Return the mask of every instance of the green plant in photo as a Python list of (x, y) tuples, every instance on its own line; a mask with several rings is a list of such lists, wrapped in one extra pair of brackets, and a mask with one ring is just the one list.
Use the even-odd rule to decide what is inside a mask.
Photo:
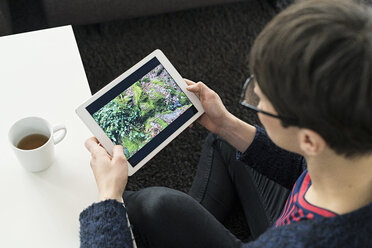
[(140, 100), (143, 90), (142, 90), (140, 82), (139, 81), (137, 82), (132, 86), (131, 87), (134, 93), (135, 105), (138, 105), (140, 102)]
[(153, 110), (155, 109), (155, 105), (154, 105), (153, 101), (149, 100), (146, 102), (142, 102), (140, 103), (141, 115), (143, 117), (150, 114), (152, 111)]
[(149, 83), (150, 81), (151, 80), (147, 77), (146, 77), (142, 79), (142, 82)]
[(138, 144), (134, 142), (131, 141), (128, 137), (124, 136), (123, 135), (121, 142), (124, 148), (124, 153), (127, 159), (129, 159), (132, 155), (134, 153), (138, 150)]
[(159, 118), (156, 118), (156, 122), (160, 124), (162, 128), (163, 129), (169, 125), (163, 120)]

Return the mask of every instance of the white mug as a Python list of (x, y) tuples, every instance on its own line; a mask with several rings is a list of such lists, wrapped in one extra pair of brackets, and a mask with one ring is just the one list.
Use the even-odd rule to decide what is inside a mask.
[[(60, 142), (66, 136), (67, 130), (64, 125), (59, 125), (52, 127), (49, 122), (42, 118), (38, 117), (27, 117), (20, 120), (13, 124), (9, 131), (8, 137), (11, 145), (19, 161), (23, 167), (27, 170), (32, 172), (36, 172), (44, 170), (48, 168), (54, 161), (54, 146)], [(31, 150), (24, 150), (17, 147), (19, 142), (25, 137), (32, 134), (40, 134), (45, 136), (49, 139), (46, 143), (41, 146)]]

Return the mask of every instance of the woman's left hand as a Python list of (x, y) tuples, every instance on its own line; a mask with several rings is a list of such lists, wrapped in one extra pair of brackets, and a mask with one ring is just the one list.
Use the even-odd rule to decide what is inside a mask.
[(124, 155), (123, 147), (118, 145), (113, 148), (113, 156), (111, 157), (106, 151), (99, 143), (95, 137), (93, 137), (88, 139), (85, 143), (86, 147), (91, 154), (92, 157), (90, 163), (92, 169), (95, 177), (96, 183), (98, 188), (101, 201), (109, 199), (113, 199), (123, 203), (122, 196), (125, 189), (128, 179), (128, 170), (127, 161)]

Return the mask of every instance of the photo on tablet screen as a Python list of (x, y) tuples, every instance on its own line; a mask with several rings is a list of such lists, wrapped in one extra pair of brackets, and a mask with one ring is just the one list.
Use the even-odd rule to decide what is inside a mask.
[(153, 69), (93, 114), (93, 118), (115, 145), (123, 145), (125, 155), (128, 159), (149, 142), (188, 109), (192, 106), (192, 103), (161, 64), (160, 64)]

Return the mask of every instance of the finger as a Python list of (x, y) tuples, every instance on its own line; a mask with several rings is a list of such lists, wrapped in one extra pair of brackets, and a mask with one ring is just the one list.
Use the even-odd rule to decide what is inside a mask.
[(184, 78), (185, 81), (187, 85), (193, 85), (196, 83), (191, 80)]
[(195, 86), (192, 87), (197, 87), (197, 93), (194, 94), (199, 94), (199, 99), (200, 97), (200, 96), (204, 98), (207, 97), (211, 97), (211, 94), (217, 94), (214, 91), (205, 84), (203, 82), (199, 81)]
[(88, 150), (92, 155), (92, 157), (96, 158), (102, 156), (108, 156), (108, 154), (104, 148), (100, 145), (98, 139), (94, 137), (90, 137), (85, 143), (85, 145)]
[(200, 92), (200, 84), (198, 83), (194, 83), (196, 84), (191, 84), (186, 87), (186, 89), (196, 94), (199, 90)]
[(126, 161), (126, 158), (124, 154), (124, 151), (123, 146), (119, 145), (115, 145), (117, 146), (114, 146), (113, 151), (113, 162), (115, 163), (119, 162), (117, 163), (126, 163), (127, 159)]
[(88, 139), (85, 142), (85, 146), (90, 153), (92, 153), (93, 149), (93, 147), (97, 146), (99, 143), (99, 142), (96, 137), (92, 137)]

